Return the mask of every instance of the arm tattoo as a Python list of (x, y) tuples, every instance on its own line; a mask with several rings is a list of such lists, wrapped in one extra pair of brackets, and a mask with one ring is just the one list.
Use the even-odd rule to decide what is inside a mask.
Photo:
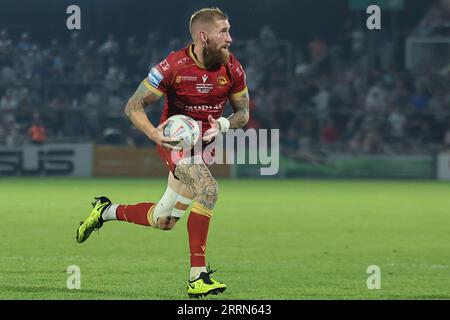
[(148, 90), (142, 82), (129, 100), (125, 108), (125, 114), (129, 117), (135, 112), (141, 112), (145, 113), (145, 106), (153, 102), (158, 101), (159, 97)]
[(230, 102), (233, 108), (234, 112), (228, 119), (230, 122), (230, 128), (239, 128), (244, 127), (247, 123), (249, 119), (249, 95), (246, 91), (246, 93), (236, 98), (230, 98)]
[(217, 200), (218, 192), (218, 185), (216, 181), (212, 176), (208, 168), (203, 162), (199, 164), (178, 164), (175, 169), (175, 176), (182, 182), (189, 187), (191, 191), (194, 195), (196, 201), (204, 206), (209, 209), (212, 210)]

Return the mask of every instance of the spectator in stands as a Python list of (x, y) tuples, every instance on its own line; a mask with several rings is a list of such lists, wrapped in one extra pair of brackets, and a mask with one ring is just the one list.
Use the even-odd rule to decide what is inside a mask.
[(126, 145), (127, 143), (127, 137), (126, 137), (121, 129), (114, 126), (108, 126), (103, 132), (101, 142), (105, 144), (112, 145)]
[(320, 130), (320, 132), (321, 142), (326, 146), (330, 146), (334, 144), (338, 141), (340, 137), (340, 133), (336, 127), (332, 118), (328, 118), (324, 125)]
[(390, 138), (397, 142), (401, 142), (401, 141), (405, 134), (405, 127), (407, 119), (405, 115), (400, 111), (400, 107), (399, 106), (395, 106), (388, 116), (387, 119), (389, 134)]
[(295, 57), (295, 61), (294, 74), (297, 76), (306, 76), (309, 70), (309, 63), (308, 63), (304, 53), (301, 49), (297, 49), (297, 51)]
[(37, 116), (28, 130), (28, 136), (31, 142), (31, 143), (39, 145), (46, 143), (47, 139), (48, 139), (46, 129), (38, 117)]
[(316, 36), (309, 44), (308, 47), (310, 58), (310, 63), (315, 64), (319, 62), (327, 56), (329, 51), (327, 43), (324, 42), (320, 37)]
[(0, 145), (5, 143), (6, 141), (7, 131), (6, 126), (2, 120), (0, 118)]
[(29, 35), (27, 32), (23, 32), (20, 37), (20, 39), (17, 45), (17, 49), (20, 51), (22, 51), (26, 52), (30, 50), (32, 46), (32, 44), (30, 40)]
[(6, 90), (2, 97), (0, 99), (0, 111), (3, 115), (6, 113), (12, 113), (17, 109), (19, 101), (18, 100), (16, 95), (16, 91), (12, 88), (10, 87), (6, 89)]
[(359, 28), (352, 30), (350, 37), (351, 37), (351, 44), (352, 58), (355, 59), (361, 58), (360, 57), (364, 50), (365, 40), (365, 33)]
[(25, 141), (25, 134), (23, 134), (20, 124), (12, 123), (9, 129), (6, 134), (5, 142), (6, 146), (15, 146), (22, 145)]
[(12, 41), (8, 34), (8, 32), (4, 29), (3, 28), (0, 32), (0, 70), (2, 66), (6, 66), (11, 65), (10, 67), (12, 67), (11, 59), (14, 48), (12, 44)]
[(381, 152), (380, 151), (382, 143), (382, 140), (380, 132), (374, 128), (372, 128), (363, 133), (362, 138), (361, 147), (363, 152), (370, 154)]
[(367, 93), (365, 101), (365, 110), (371, 113), (379, 113), (387, 110), (386, 106), (387, 98), (386, 92), (383, 86), (381, 81), (377, 81), (369, 90)]
[(98, 49), (98, 53), (101, 55), (110, 56), (115, 56), (119, 54), (119, 45), (115, 38), (112, 34), (109, 34), (105, 42), (103, 44), (102, 43)]
[(330, 100), (331, 96), (330, 92), (327, 87), (326, 83), (325, 83), (321, 85), (320, 85), (319, 89), (316, 95), (315, 94), (312, 98), (314, 105), (315, 112), (317, 116), (320, 120), (324, 120), (328, 117), (329, 113), (330, 105)]
[(264, 80), (264, 74), (259, 70), (257, 62), (254, 60), (250, 60), (247, 66), (246, 67), (246, 76), (247, 84), (249, 91), (253, 92), (259, 90)]
[(423, 83), (419, 81), (417, 81), (415, 85), (415, 90), (410, 99), (410, 101), (415, 110), (419, 111), (423, 111), (427, 109), (428, 104), (430, 100), (430, 95), (428, 91)]
[(3, 29), (1, 30), (0, 31), (0, 53), (3, 53), (4, 48), (8, 45), (6, 44), (12, 41), (9, 38), (7, 30)]
[(393, 90), (392, 90), (389, 98), (392, 104), (399, 105), (405, 104), (405, 103), (409, 102), (409, 92), (405, 82), (403, 79), (397, 79), (394, 86)]
[(446, 150), (450, 150), (450, 120), (449, 120), (447, 128), (444, 134), (443, 141), (443, 145)]

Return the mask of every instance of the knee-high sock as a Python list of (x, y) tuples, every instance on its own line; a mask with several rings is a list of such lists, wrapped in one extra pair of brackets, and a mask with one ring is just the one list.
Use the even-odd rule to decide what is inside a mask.
[(119, 205), (116, 211), (117, 220), (124, 221), (141, 225), (148, 226), (152, 226), (150, 225), (152, 211), (155, 203), (147, 202), (145, 203), (140, 203), (133, 205)]
[(212, 216), (211, 210), (196, 202), (194, 202), (187, 223), (190, 251), (190, 257), (191, 267), (199, 267), (206, 266), (206, 245), (210, 220)]

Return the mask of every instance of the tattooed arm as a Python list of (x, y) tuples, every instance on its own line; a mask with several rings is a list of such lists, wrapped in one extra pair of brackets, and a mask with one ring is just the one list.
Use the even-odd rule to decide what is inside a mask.
[(145, 134), (149, 138), (158, 144), (168, 148), (174, 148), (169, 143), (177, 140), (165, 137), (163, 134), (163, 129), (167, 121), (155, 128), (148, 118), (144, 109), (146, 106), (156, 102), (160, 97), (151, 91), (150, 91), (142, 82), (135, 92), (130, 98), (125, 107), (124, 112), (136, 128)]
[(221, 117), (216, 120), (209, 114), (208, 121), (210, 122), (211, 128), (206, 131), (203, 136), (203, 141), (211, 141), (213, 137), (217, 136), (221, 132), (225, 132), (229, 129), (240, 128), (244, 127), (247, 123), (249, 119), (249, 95), (247, 91), (239, 96), (230, 96), (230, 102), (232, 106), (234, 112), (229, 118), (225, 118)]
[(234, 112), (228, 119), (230, 122), (230, 128), (240, 128), (244, 127), (247, 123), (249, 119), (249, 95), (247, 91), (245, 93), (237, 97), (230, 96), (230, 102), (232, 106)]

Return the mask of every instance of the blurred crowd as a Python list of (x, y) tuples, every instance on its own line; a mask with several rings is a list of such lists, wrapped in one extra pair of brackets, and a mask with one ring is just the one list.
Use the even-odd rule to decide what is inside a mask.
[[(307, 46), (300, 48), (280, 39), (270, 26), (264, 26), (256, 38), (233, 43), (232, 50), (244, 66), (251, 97), (251, 119), (247, 127), (258, 128), (280, 128), (282, 152), (288, 157), (313, 159), (327, 153), (400, 154), (427, 153), (450, 147), (450, 72), (417, 75), (400, 66), (398, 51), (403, 49), (389, 33), (380, 33), (374, 36), (349, 24), (345, 34), (336, 43), (328, 43), (319, 37), (314, 37)], [(132, 126), (122, 111), (128, 99), (153, 65), (165, 57), (170, 51), (178, 49), (189, 43), (189, 39), (163, 39), (158, 32), (150, 32), (144, 41), (130, 37), (120, 40), (111, 35), (100, 41), (93, 39), (83, 39), (74, 31), (69, 41), (61, 42), (54, 38), (47, 43), (37, 42), (26, 32), (13, 39), (6, 30), (0, 30), (0, 145), (19, 145), (25, 143), (37, 143), (77, 141), (92, 141), (96, 143), (145, 146), (151, 143)], [(156, 124), (162, 109), (162, 100), (158, 105), (148, 109), (149, 118)], [(418, 25), (430, 29), (428, 21), (435, 21), (431, 12)], [(444, 14), (443, 21), (450, 21)]]
[(417, 27), (414, 31), (414, 34), (418, 36), (450, 36), (450, 0), (438, 0), (425, 15), (421, 20)]
[(128, 98), (146, 75), (148, 68), (162, 56), (179, 46), (178, 39), (171, 40), (168, 46), (161, 46), (157, 33), (150, 33), (144, 43), (138, 44), (134, 37), (129, 37), (125, 43), (119, 43), (112, 34), (99, 44), (95, 39), (82, 40), (79, 33), (73, 32), (68, 42), (60, 43), (56, 38), (47, 43), (36, 43), (26, 31), (15, 41), (9, 36), (7, 30), (0, 30), (0, 111), (2, 115), (0, 122), (0, 143), (13, 145), (29, 142), (29, 128), (34, 124), (45, 128), (48, 139), (54, 141), (86, 140), (108, 143), (108, 139), (116, 143), (126, 143), (130, 130), (123, 118), (123, 108)]

